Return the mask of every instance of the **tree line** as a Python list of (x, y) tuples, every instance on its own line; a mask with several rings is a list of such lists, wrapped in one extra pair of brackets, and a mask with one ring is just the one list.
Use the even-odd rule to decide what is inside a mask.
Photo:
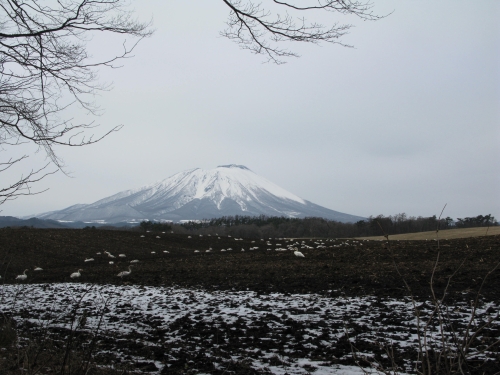
[(473, 217), (457, 218), (457, 222), (454, 224), (457, 228), (480, 227), (494, 226), (499, 224), (498, 223), (495, 218), (490, 214), (486, 215), (480, 215)]
[[(174, 233), (187, 233), (207, 235), (219, 235), (250, 238), (303, 237), (331, 237), (335, 238), (346, 237), (379, 236), (385, 233), (390, 235), (428, 231), (479, 226), (493, 226), (498, 224), (493, 216), (489, 215), (460, 219), (455, 222), (452, 218), (422, 217), (407, 216), (404, 212), (390, 216), (378, 215), (353, 223), (346, 223), (314, 217), (304, 218), (270, 217), (264, 215), (258, 216), (225, 216), (208, 220), (195, 221), (179, 224), (171, 224)], [(141, 228), (146, 229), (146, 224), (141, 223)], [(147, 223), (149, 231), (153, 229)]]

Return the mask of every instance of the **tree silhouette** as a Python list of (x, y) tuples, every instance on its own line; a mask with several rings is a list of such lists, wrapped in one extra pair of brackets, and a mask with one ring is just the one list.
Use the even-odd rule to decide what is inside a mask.
[[(0, 151), (7, 152), (16, 146), (27, 143), (34, 144), (47, 155), (49, 162), (40, 169), (32, 170), (15, 181), (0, 188), (0, 204), (22, 195), (35, 194), (30, 185), (59, 170), (63, 170), (63, 163), (54, 150), (54, 146), (84, 146), (97, 142), (121, 126), (117, 126), (97, 137), (87, 132), (96, 126), (93, 121), (87, 123), (75, 122), (66, 114), (71, 107), (78, 106), (91, 114), (97, 114), (99, 108), (94, 101), (95, 94), (109, 88), (98, 82), (97, 67), (118, 67), (118, 62), (129, 57), (138, 41), (152, 34), (149, 23), (137, 22), (126, 8), (123, 0), (76, 0), (36, 1), (0, 0)], [(99, 60), (92, 58), (88, 51), (88, 42), (97, 35), (102, 33), (120, 34), (135, 39), (132, 43), (123, 42), (123, 48), (120, 54)], [(28, 157), (24, 155), (16, 158), (9, 157), (0, 161), (0, 172), (4, 172)], [(48, 171), (49, 164), (55, 166), (54, 170)]]

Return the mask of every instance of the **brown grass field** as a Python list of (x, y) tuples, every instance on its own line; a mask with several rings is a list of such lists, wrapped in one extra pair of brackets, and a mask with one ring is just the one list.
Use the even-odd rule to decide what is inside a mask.
[[(500, 235), (500, 225), (495, 227), (485, 227), (467, 228), (457, 229), (439, 230), (439, 239), (453, 239), (477, 237), (483, 236)], [(436, 239), (436, 231), (426, 231), (428, 232), (410, 233), (394, 235), (389, 236), (389, 240), (431, 240)], [(382, 236), (374, 236), (370, 237), (360, 237), (357, 239), (381, 240), (386, 238)]]

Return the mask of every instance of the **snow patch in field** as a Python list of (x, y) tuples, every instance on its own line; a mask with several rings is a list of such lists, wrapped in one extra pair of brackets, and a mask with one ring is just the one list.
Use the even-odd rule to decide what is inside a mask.
[[(267, 370), (274, 374), (343, 374), (350, 375), (376, 372), (366, 368), (360, 368), (331, 362), (333, 350), (347, 334), (350, 342), (378, 343), (391, 346), (399, 350), (418, 349), (418, 338), (415, 332), (417, 323), (411, 299), (381, 299), (372, 296), (335, 298), (314, 294), (283, 294), (279, 293), (261, 294), (251, 291), (218, 291), (165, 287), (99, 285), (78, 283), (50, 284), (2, 285), (0, 289), (0, 313), (9, 313), (21, 322), (27, 315), (33, 324), (64, 327), (69, 324), (69, 311), (75, 308), (87, 312), (87, 329), (91, 330), (98, 325), (103, 307), (106, 303), (109, 309), (104, 315), (102, 331), (117, 337), (132, 337), (150, 346), (169, 347), (165, 366), (183, 352), (204, 350), (206, 356), (227, 359), (217, 365), (224, 369), (230, 359), (249, 360), (253, 368)], [(492, 327), (498, 329), (500, 322), (494, 317), (499, 308), (498, 303), (486, 303), (477, 310), (477, 320), (493, 320)], [(458, 330), (469, 321), (471, 311), (468, 304), (458, 304), (450, 317), (457, 325)], [(440, 338), (439, 326), (429, 327), (429, 340), (434, 340), (439, 346)], [(422, 320), (433, 311), (425, 306), (421, 308)], [(352, 361), (352, 353), (348, 350), (339, 361)], [(483, 359), (495, 353), (485, 352), (476, 356)], [(371, 358), (373, 353), (359, 351), (358, 354)], [(326, 357), (321, 360), (313, 360), (311, 355)], [(404, 371), (410, 371), (413, 364), (407, 363)], [(236, 350), (232, 343), (236, 336), (238, 346)], [(158, 330), (164, 331), (164, 336), (158, 337)]]

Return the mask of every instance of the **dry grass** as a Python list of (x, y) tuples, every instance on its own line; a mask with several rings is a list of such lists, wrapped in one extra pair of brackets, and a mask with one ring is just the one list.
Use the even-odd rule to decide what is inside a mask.
[[(467, 228), (457, 229), (439, 230), (439, 239), (453, 239), (474, 237), (496, 235), (500, 235), (500, 226), (493, 227), (485, 227)], [(389, 236), (391, 240), (431, 240), (436, 239), (436, 231), (428, 231), (426, 232), (412, 233), (393, 235)], [(385, 236), (373, 236), (371, 237), (360, 237), (357, 239), (384, 240)]]

